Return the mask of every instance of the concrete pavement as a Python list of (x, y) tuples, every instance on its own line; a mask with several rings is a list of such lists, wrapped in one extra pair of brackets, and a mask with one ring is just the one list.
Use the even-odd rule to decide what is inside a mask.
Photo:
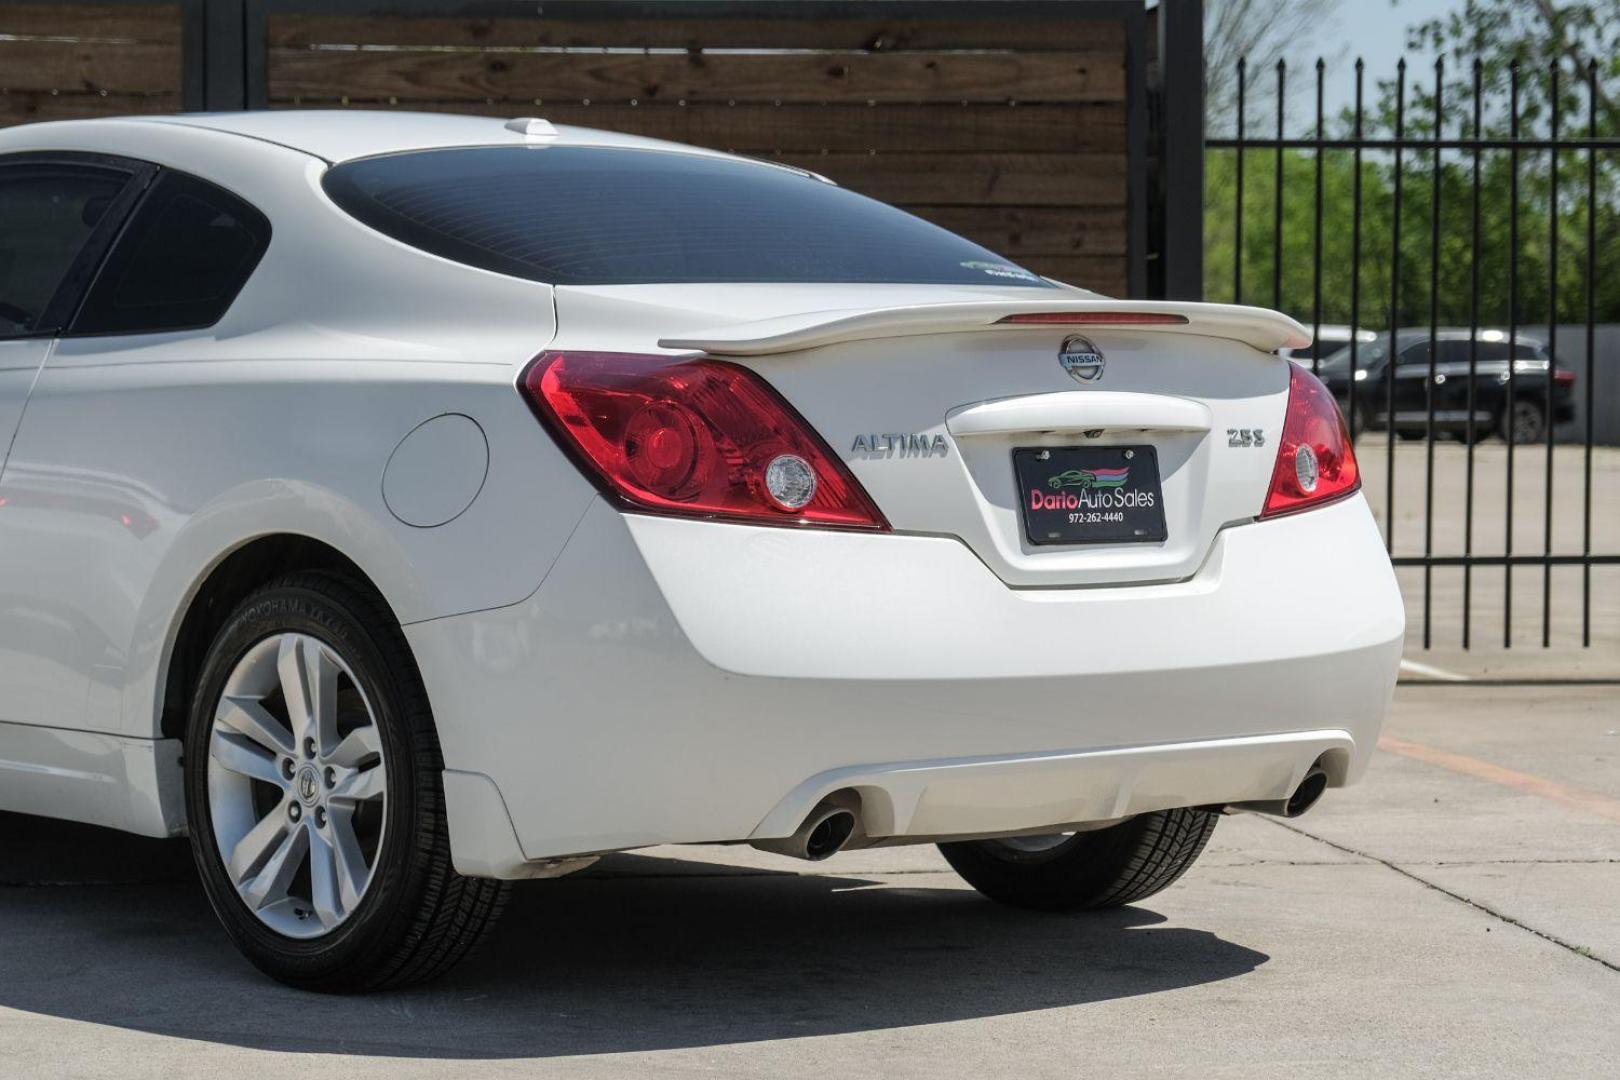
[(84, 883), (0, 886), (0, 1074), (8, 1077), (367, 1076), (436, 1077), (532, 1075), (809, 1077), (1338, 1076), (1614, 1077), (1620, 1046), (1620, 688), (1403, 687), (1388, 733), (1399, 752), (1380, 752), (1364, 785), (1329, 795), (1319, 810), (1293, 823), (1245, 816), (1224, 820), (1208, 853), (1180, 884), (1136, 907), (1093, 916), (1038, 916), (1001, 909), (967, 891), (929, 847), (857, 853), (810, 865), (738, 848), (663, 849), (611, 858), (581, 877), (522, 886), (492, 946), (449, 979), (418, 991), (349, 999), (319, 998), (269, 984), (235, 956), (173, 850), (70, 829), (51, 842), (36, 821), (0, 817), (0, 879)]

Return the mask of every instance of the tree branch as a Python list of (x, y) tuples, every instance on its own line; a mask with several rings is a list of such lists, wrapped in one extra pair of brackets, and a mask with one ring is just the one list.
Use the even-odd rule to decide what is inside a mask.
[[(1595, 58), (1589, 55), (1583, 56), (1579, 43), (1569, 39), (1565, 36), (1562, 13), (1551, 0), (1535, 0), (1538, 13), (1547, 28), (1550, 50), (1554, 55), (1568, 60), (1585, 83), (1586, 63)], [(1616, 119), (1616, 106), (1600, 81), (1595, 81), (1595, 96), (1597, 104), (1607, 116), (1612, 126)]]

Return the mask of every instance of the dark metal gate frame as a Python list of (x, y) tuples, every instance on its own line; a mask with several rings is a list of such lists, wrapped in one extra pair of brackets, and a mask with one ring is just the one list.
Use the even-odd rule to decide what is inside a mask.
[[(1315, 239), (1313, 257), (1313, 332), (1322, 326), (1323, 152), (1348, 151), (1354, 153), (1349, 325), (1360, 327), (1361, 297), (1362, 154), (1367, 151), (1394, 153), (1389, 353), (1395, 355), (1399, 304), (1403, 162), (1405, 153), (1430, 154), (1435, 164), (1431, 211), (1428, 385), (1434, 386), (1437, 363), (1441, 178), (1440, 153), (1459, 150), (1472, 156), (1472, 247), (1476, 255), (1472, 269), (1464, 549), (1460, 554), (1435, 553), (1433, 539), (1435, 396), (1427, 393), (1424, 554), (1392, 557), (1393, 565), (1423, 568), (1423, 647), (1430, 648), (1432, 576), (1435, 567), (1463, 568), (1462, 646), (1469, 649), (1472, 579), (1475, 567), (1501, 567), (1504, 577), (1503, 648), (1511, 648), (1513, 570), (1521, 566), (1542, 568), (1542, 648), (1551, 645), (1551, 575), (1553, 566), (1582, 567), (1582, 647), (1591, 645), (1591, 568), (1600, 565), (1620, 565), (1620, 554), (1592, 552), (1592, 505), (1595, 379), (1595, 214), (1588, 213), (1584, 267), (1586, 348), (1582, 552), (1556, 555), (1552, 550), (1554, 434), (1551, 371), (1545, 382), (1545, 495), (1542, 552), (1513, 552), (1514, 425), (1508, 424), (1504, 554), (1483, 556), (1472, 551), (1475, 466), (1474, 394), (1479, 334), (1480, 167), (1483, 153), (1506, 151), (1510, 156), (1508, 340), (1514, 340), (1522, 324), (1518, 292), (1520, 155), (1541, 152), (1550, 156), (1548, 352), (1557, 345), (1559, 152), (1585, 152), (1586, 203), (1596, 203), (1598, 154), (1620, 151), (1620, 140), (1596, 136), (1599, 83), (1595, 61), (1582, 71), (1586, 100), (1585, 135), (1563, 135), (1558, 93), (1561, 65), (1548, 68), (1552, 88), (1548, 138), (1526, 138), (1520, 132), (1520, 67), (1510, 69), (1509, 138), (1483, 137), (1482, 65), (1473, 64), (1471, 128), (1462, 137), (1444, 138), (1444, 60), (1435, 63), (1433, 137), (1416, 139), (1405, 135), (1407, 67), (1403, 59), (1397, 67), (1395, 137), (1374, 138), (1364, 135), (1364, 64), (1356, 61), (1352, 137), (1326, 138), (1323, 109), (1325, 64), (1319, 59), (1315, 67), (1315, 126), (1311, 138), (1286, 137), (1286, 62), (1276, 65), (1275, 136), (1251, 138), (1246, 131), (1245, 96), (1248, 78), (1246, 61), (1239, 61), (1236, 138), (1208, 138), (1208, 148), (1236, 151), (1236, 207), (1233, 279), (1235, 301), (1243, 302), (1244, 159), (1249, 150), (1274, 153), (1274, 246), (1270, 304), (1282, 308), (1282, 239), (1285, 152), (1295, 149), (1315, 152)], [(1390, 430), (1386, 448), (1385, 541), (1393, 551), (1395, 432)], [(1349, 343), (1349, 421), (1352, 439), (1356, 434), (1355, 380), (1360, 342), (1353, 331)], [(1517, 364), (1509, 359), (1506, 401), (1510, 412), (1517, 388)], [(1386, 413), (1393, 428), (1395, 379), (1386, 377)]]

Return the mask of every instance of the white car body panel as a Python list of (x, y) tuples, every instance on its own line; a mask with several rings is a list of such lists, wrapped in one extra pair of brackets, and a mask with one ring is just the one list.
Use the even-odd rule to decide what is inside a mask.
[[(1164, 306), (1190, 315), (1187, 327), (1085, 331), (1109, 359), (1104, 387), (1079, 389), (1054, 359), (1070, 328), (987, 326), (996, 311), (1119, 306), (1074, 289), (900, 285), (549, 286), (468, 267), (410, 248), (349, 218), (320, 189), (329, 161), (432, 147), (534, 144), (495, 120), (374, 113), (269, 113), (40, 124), (0, 131), (0, 154), (37, 148), (117, 154), (185, 171), (228, 189), (262, 210), (275, 230), (266, 255), (224, 318), (208, 330), (0, 343), (0, 645), (0, 808), (83, 820), (158, 836), (185, 830), (176, 733), (163, 728), (165, 682), (188, 607), (220, 562), (262, 536), (304, 536), (338, 551), (371, 579), (406, 629), (440, 728), (454, 862), (466, 874), (539, 877), (556, 858), (663, 842), (738, 841), (787, 835), (827, 791), (852, 786), (869, 802), (868, 834), (889, 842), (1034, 829), (1165, 808), (1283, 797), (1319, 759), (1339, 785), (1363, 770), (1391, 696), (1403, 625), (1393, 576), (1362, 497), (1274, 521), (1256, 522), (1275, 452), (1227, 445), (1228, 427), (1280, 432), (1289, 369), (1265, 350), (1298, 338), (1292, 320), (1247, 309)], [(700, 346), (724, 353), (766, 378), (833, 447), (894, 528), (884, 533), (762, 527), (626, 513), (600, 495), (514, 389), (523, 367), (543, 349), (678, 353)], [(1011, 446), (1071, 445), (1078, 431), (1158, 448), (1170, 541), (1036, 549), (1023, 540), (1007, 462)], [(555, 143), (712, 154), (648, 140), (561, 127)], [(866, 433), (940, 436), (944, 453), (856, 450)]]
[[(1337, 784), (1362, 774), (1394, 686), (1403, 626), (1393, 575), (1360, 496), (1321, 510), (1225, 531), (1208, 567), (1185, 583), (1109, 589), (1008, 589), (957, 540), (684, 522), (593, 507), (540, 590), (524, 604), (414, 625), (406, 629), (440, 715), (479, 709), (497, 721), (441, 729), (447, 769), (490, 778), (515, 823), (521, 861), (643, 845), (787, 835), (827, 791), (858, 775), (863, 797), (903, 808), (926, 787), (931, 812), (956, 821), (977, 804), (988, 832), (1085, 819), (1101, 802), (1138, 811), (1202, 802), (1283, 797), (1321, 754), (1334, 751)], [(1060, 813), (1050, 791), (1068, 771), (1068, 805)], [(608, 771), (580, 770), (579, 761), (612, 760)], [(1059, 779), (1029, 786), (1029, 769)], [(1098, 773), (1095, 750), (1113, 751)]]
[(83, 822), (159, 838), (180, 833), (186, 826), (183, 804), (181, 771), (182, 743), (177, 739), (140, 738), (52, 727), (0, 722), (0, 809)]
[(1212, 429), (1212, 410), (1196, 400), (1171, 395), (1108, 391), (1060, 391), (997, 399), (959, 407), (946, 414), (946, 429), (956, 440), (980, 436), (1026, 435), (1032, 431), (1079, 436), (1089, 431), (1113, 432), (1164, 431), (1207, 433)]
[(50, 340), (25, 339), (21, 340), (0, 341), (0, 469), (3, 466), (26, 401), (35, 379), (51, 347)]

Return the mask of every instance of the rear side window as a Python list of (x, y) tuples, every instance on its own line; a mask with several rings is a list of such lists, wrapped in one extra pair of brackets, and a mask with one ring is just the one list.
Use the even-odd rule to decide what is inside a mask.
[(269, 223), (262, 213), (227, 191), (190, 175), (169, 171), (161, 175), (136, 212), (91, 289), (71, 330), (79, 334), (135, 333), (210, 327), (223, 316), (262, 256), (271, 236)]
[(676, 152), (594, 147), (469, 147), (415, 152), (352, 161), (329, 169), (323, 184), (336, 204), (369, 226), (399, 241), (457, 262), (526, 279), (564, 285), (708, 282), (838, 282), (1048, 286), (1040, 277), (961, 237), (887, 205), (785, 168)]
[(22, 336), (39, 330), (42, 316), (90, 236), (128, 180), (128, 175), (100, 169), (53, 164), (7, 166), (0, 170), (0, 338)]
[(1428, 365), (1430, 354), (1430, 342), (1424, 341), (1408, 346), (1398, 355), (1397, 364), (1401, 366)]
[(1479, 350), (1479, 359), (1499, 362), (1506, 361), (1511, 353), (1514, 360), (1546, 360), (1545, 350), (1541, 346), (1524, 342), (1519, 342), (1511, 346), (1505, 342), (1481, 343)]

